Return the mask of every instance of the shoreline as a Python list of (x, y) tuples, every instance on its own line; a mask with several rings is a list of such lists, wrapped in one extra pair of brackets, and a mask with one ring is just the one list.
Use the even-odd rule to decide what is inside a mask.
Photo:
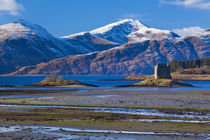
[[(107, 77), (105, 76), (112, 77), (126, 77), (122, 79), (99, 79), (99, 81), (141, 81), (147, 79), (152, 79), (153, 75), (57, 75), (60, 76), (64, 76), (65, 78), (65, 76), (69, 77), (67, 76), (74, 77), (82, 77), (80, 76), (89, 77)], [(188, 81), (210, 81), (210, 75), (209, 74), (201, 75), (186, 75), (191, 77), (195, 76), (195, 78), (176, 78), (172, 73), (172, 78), (173, 80)], [(0, 75), (0, 77), (46, 77), (50, 75), (17, 75), (13, 76), (7, 75)], [(205, 79), (205, 78), (203, 79), (203, 77), (208, 77), (209, 75), (209, 78)], [(184, 75), (179, 75), (182, 76), (186, 76)], [(201, 76), (202, 78), (200, 78)], [(199, 77), (196, 77), (197, 76)]]

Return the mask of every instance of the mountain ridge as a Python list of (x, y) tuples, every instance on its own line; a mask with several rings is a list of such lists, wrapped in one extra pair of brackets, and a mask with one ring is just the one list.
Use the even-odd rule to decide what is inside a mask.
[[(153, 74), (153, 70), (154, 66), (158, 63), (166, 63), (173, 60), (189, 60), (197, 58), (209, 57), (210, 50), (209, 45), (203, 49), (199, 49), (196, 45), (194, 46), (187, 43), (187, 45), (185, 41), (192, 41), (191, 37), (190, 40), (187, 40), (179, 42), (173, 42), (162, 40), (158, 40), (160, 41), (154, 40), (146, 41), (139, 43), (130, 43), (126, 44), (100, 52), (96, 52), (89, 55), (85, 54), (86, 55), (76, 55), (72, 57), (68, 57), (62, 58), (58, 60), (52, 60), (47, 63), (36, 65), (38, 66), (28, 67), (26, 70), (24, 67), (20, 70), (11, 74), (14, 75), (48, 75), (54, 73), (61, 75), (138, 75)], [(26, 71), (30, 68), (33, 70)], [(45, 69), (49, 67), (52, 69)], [(204, 50), (207, 49), (207, 51)]]
[(18, 20), (17, 22), (13, 22), (5, 25), (1, 25), (0, 28), (0, 73), (5, 73), (14, 71), (23, 66), (31, 65), (49, 61), (53, 59), (60, 58), (70, 55), (84, 53), (83, 50), (78, 50), (77, 47), (72, 45), (72, 44), (65, 42), (60, 39), (55, 37), (46, 30), (40, 26), (26, 21), (24, 20)]
[(190, 36), (182, 37), (168, 30), (161, 30), (148, 27), (136, 20), (127, 19), (110, 24), (92, 31), (79, 33), (59, 38), (64, 42), (73, 46), (79, 50), (84, 50), (79, 53), (80, 54), (74, 53), (72, 55), (57, 59), (49, 60), (51, 61), (38, 64), (31, 64), (34, 66), (25, 66), (9, 75), (47, 75), (51, 74), (68, 75), (129, 75), (152, 74), (154, 65), (158, 63), (166, 63), (173, 60), (187, 60), (206, 57), (210, 56), (210, 34), (209, 29), (202, 33)]
[[(47, 62), (53, 59), (62, 58), (70, 55), (81, 54), (89, 53), (95, 51), (100, 51), (114, 47), (119, 44), (116, 44), (95, 38), (89, 39), (88, 43), (78, 38), (77, 39), (67, 40), (60, 38), (55, 37), (42, 27), (38, 25), (22, 19), (20, 20), (0, 26), (0, 74), (10, 73), (24, 66), (36, 65), (43, 62)], [(90, 36), (85, 38), (91, 38)]]
[(61, 37), (64, 38), (73, 38), (77, 36), (81, 36), (87, 33), (88, 33), (96, 37), (115, 43), (122, 44), (120, 45), (130, 42), (139, 42), (147, 40), (158, 39), (168, 38), (173, 39), (177, 37), (179, 37), (180, 36), (168, 30), (162, 30), (148, 27), (137, 20), (130, 19), (126, 19), (124, 20), (123, 20), (113, 23), (107, 25), (96, 29), (91, 31), (84, 32), (78, 33), (72, 35)]

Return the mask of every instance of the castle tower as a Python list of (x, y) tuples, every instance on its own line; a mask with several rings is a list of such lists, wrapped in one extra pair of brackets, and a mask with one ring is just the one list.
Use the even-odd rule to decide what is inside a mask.
[(155, 71), (154, 74), (154, 78), (157, 79), (171, 79), (172, 78), (171, 75), (170, 70), (170, 66), (167, 64), (165, 64), (161, 63), (163, 64), (158, 63), (155, 67), (154, 70)]

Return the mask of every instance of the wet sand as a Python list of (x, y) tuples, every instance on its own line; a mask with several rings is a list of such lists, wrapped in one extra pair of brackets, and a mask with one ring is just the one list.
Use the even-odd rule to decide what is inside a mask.
[[(116, 93), (116, 91), (110, 91), (107, 93), (103, 93), (101, 90), (100, 94), (94, 93), (94, 94), (89, 91), (79, 95), (75, 96), (52, 97), (46, 97), (34, 99), (32, 101), (46, 102), (51, 103), (57, 104), (62, 103), (62, 104), (83, 105), (100, 105), (121, 106), (145, 106), (154, 107), (152, 106), (159, 107), (168, 106), (187, 107), (206, 108), (210, 108), (210, 91), (201, 92), (197, 92), (185, 91), (182, 94), (182, 91), (165, 92), (157, 91), (159, 92), (149, 91), (144, 91), (146, 92), (140, 91), (134, 91), (136, 92), (132, 94), (126, 93), (124, 95)], [(130, 93), (134, 92), (130, 91)]]

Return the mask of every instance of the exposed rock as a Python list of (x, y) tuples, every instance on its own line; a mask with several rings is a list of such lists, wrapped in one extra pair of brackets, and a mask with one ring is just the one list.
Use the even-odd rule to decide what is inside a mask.
[(147, 79), (143, 81), (135, 84), (124, 86), (117, 86), (120, 87), (170, 87), (168, 88), (175, 87), (193, 87), (192, 85), (188, 84), (178, 81), (170, 79)]

